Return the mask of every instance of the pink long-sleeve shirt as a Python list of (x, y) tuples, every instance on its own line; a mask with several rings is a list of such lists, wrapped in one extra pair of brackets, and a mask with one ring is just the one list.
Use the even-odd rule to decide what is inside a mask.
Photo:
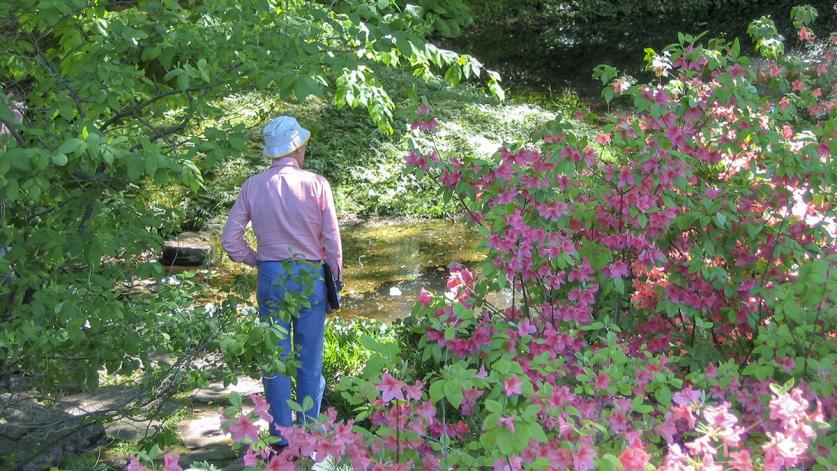
[[(342, 278), (342, 247), (331, 187), (324, 177), (301, 169), (295, 159), (290, 156), (273, 160), (269, 169), (248, 179), (243, 185), (239, 195), (232, 208), (221, 236), (221, 244), (232, 260), (254, 266), (260, 261), (281, 260), (295, 258), (327, 261), (336, 277)], [(251, 221), (258, 245), (255, 251), (244, 240), (245, 229)]]

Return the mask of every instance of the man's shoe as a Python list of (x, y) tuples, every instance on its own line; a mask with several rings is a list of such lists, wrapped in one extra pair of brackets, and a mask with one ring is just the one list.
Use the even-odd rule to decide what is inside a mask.
[[(270, 445), (271, 453), (270, 458), (281, 456), (288, 448), (288, 444), (274, 444)], [(295, 456), (287, 460), (290, 462), (294, 462), (298, 461), (299, 457)]]
[(285, 451), (288, 447), (288, 444), (273, 444), (269, 446), (271, 450), (273, 455), (278, 455)]

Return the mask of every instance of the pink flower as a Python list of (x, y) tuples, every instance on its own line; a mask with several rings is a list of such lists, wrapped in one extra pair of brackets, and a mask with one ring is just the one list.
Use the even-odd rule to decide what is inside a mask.
[(270, 424), (273, 420), (273, 418), (268, 411), (270, 406), (264, 398), (259, 395), (254, 393), (249, 396), (249, 397), (254, 404), (254, 412), (261, 418)]
[(522, 458), (519, 456), (515, 456), (510, 458), (498, 458), (494, 463), (494, 471), (522, 471)]
[(461, 173), (458, 171), (451, 172), (451, 171), (445, 168), (439, 178), (443, 185), (451, 189), (455, 188), (461, 179)]
[(582, 263), (571, 271), (568, 277), (568, 281), (578, 281), (583, 282), (590, 281), (593, 271), (587, 259), (583, 259)]
[(382, 382), (375, 386), (382, 393), (384, 402), (389, 402), (394, 399), (400, 400), (404, 400), (403, 391), (402, 392), (403, 383), (397, 380), (388, 373), (384, 373), (382, 377)]
[(623, 466), (625, 471), (645, 471), (647, 465), (651, 457), (644, 449), (640, 441), (637, 442), (627, 447), (620, 456), (619, 459)]
[(255, 455), (251, 446), (248, 446), (247, 450), (243, 458), (243, 462), (244, 466), (251, 467), (257, 465), (257, 456)]
[(784, 97), (779, 100), (779, 105), (781, 110), (784, 111), (790, 104), (790, 102), (788, 98), (786, 97)]
[(672, 415), (669, 411), (668, 413), (666, 413), (664, 422), (658, 426), (656, 430), (659, 435), (663, 437), (666, 443), (670, 444), (674, 443), (674, 437), (677, 433), (676, 420), (674, 420)]
[(431, 134), (436, 132), (438, 127), (438, 122), (436, 118), (431, 118), (430, 120), (424, 121), (414, 121), (411, 125), (411, 129), (418, 129), (423, 132), (431, 133)]
[(596, 452), (588, 442), (583, 439), (577, 451), (573, 455), (573, 471), (588, 471), (594, 469), (594, 459), (596, 456)]
[(609, 386), (609, 378), (606, 372), (602, 372), (596, 376), (594, 380), (594, 385), (595, 389), (600, 390), (606, 390)]
[(291, 471), (297, 469), (296, 463), (289, 460), (289, 455), (283, 452), (283, 454), (272, 457), (268, 465), (263, 471)]
[(418, 167), (426, 172), (429, 167), (426, 159), (418, 154), (414, 151), (413, 151), (405, 157), (405, 165), (412, 167)]
[(806, 27), (802, 27), (798, 32), (798, 36), (801, 41), (808, 42), (815, 40), (815, 35), (811, 30)]
[(765, 453), (763, 466), (765, 471), (778, 471), (795, 466), (799, 463), (800, 458), (804, 455), (807, 450), (807, 443), (793, 439), (792, 436), (781, 433), (777, 433), (771, 437), (770, 441), (761, 447)]
[(690, 108), (683, 113), (683, 117), (686, 122), (693, 123), (697, 122), (703, 117), (703, 113), (700, 109), (696, 108)]
[(633, 184), (634, 184), (635, 180), (633, 175), (627, 166), (622, 167), (618, 177), (617, 186), (621, 189)]
[(631, 84), (631, 79), (626, 77), (622, 77), (615, 80), (613, 84), (613, 88), (616, 93), (621, 94), (625, 92), (630, 88)]
[(752, 462), (749, 451), (743, 448), (742, 450), (730, 453), (729, 465), (733, 469), (740, 471), (753, 471)]
[(457, 263), (456, 263), (451, 266), (449, 275), (446, 282), (447, 289), (456, 294), (461, 288), (473, 286), (474, 280), (473, 274), (468, 269)]
[(520, 337), (524, 337), (534, 333), (538, 330), (536, 327), (528, 318), (517, 324), (518, 334)]
[(229, 431), (232, 435), (234, 441), (239, 442), (246, 438), (254, 442), (258, 440), (258, 435), (259, 429), (246, 417), (248, 416), (242, 414), (238, 417), (237, 421), (229, 426)]
[(602, 270), (605, 275), (610, 278), (626, 278), (629, 274), (629, 267), (624, 261), (618, 260), (606, 267)]
[(609, 134), (599, 133), (595, 136), (597, 141), (600, 145), (604, 146), (610, 143), (611, 139), (611, 137)]
[(179, 454), (173, 453), (175, 454), (165, 454), (163, 458), (164, 464), (163, 471), (183, 471), (183, 468), (178, 464), (179, 458)]
[(506, 396), (518, 395), (522, 394), (522, 387), (523, 383), (516, 375), (512, 375), (509, 379), (505, 381), (504, 385), (504, 389)]
[(409, 400), (421, 400), (423, 392), (423, 388), (424, 384), (422, 381), (417, 381), (413, 386), (404, 384), (404, 389), (406, 392), (406, 398)]
[(419, 302), (424, 306), (428, 306), (430, 303), (432, 299), (432, 294), (424, 288), (421, 288), (420, 291), (418, 298)]
[(417, 114), (421, 116), (421, 115), (425, 115), (429, 113), (430, 112), (430, 108), (423, 103), (419, 103), (417, 110)]
[(786, 373), (792, 373), (796, 367), (796, 363), (794, 359), (790, 357), (782, 357), (774, 360)]
[(795, 91), (801, 91), (807, 88), (807, 85), (803, 82), (798, 79), (797, 79), (792, 82), (792, 89)]
[(685, 471), (695, 469), (688, 464), (689, 456), (685, 453), (683, 451), (678, 444), (669, 444), (669, 450), (664, 459), (665, 466), (662, 470), (669, 471)]
[(700, 404), (701, 392), (690, 387), (687, 387), (674, 394), (672, 399), (675, 404), (680, 406), (685, 405)]
[(148, 471), (148, 469), (140, 464), (136, 456), (131, 456), (128, 464), (125, 469), (125, 471)]
[(501, 416), (498, 420), (498, 424), (506, 427), (511, 433), (515, 433), (515, 421), (513, 417), (511, 417)]
[(726, 402), (716, 407), (705, 407), (703, 414), (713, 432), (719, 436), (727, 446), (732, 446), (737, 447), (740, 443), (740, 436), (743, 431), (738, 425), (738, 418), (728, 412), (730, 404)]
[(821, 143), (817, 148), (817, 153), (819, 157), (823, 159), (827, 157), (830, 153), (830, 149), (828, 144), (826, 143)]
[(332, 440), (324, 440), (319, 442), (317, 450), (318, 455), (327, 456), (331, 456), (337, 458), (341, 457), (345, 451), (345, 444)]

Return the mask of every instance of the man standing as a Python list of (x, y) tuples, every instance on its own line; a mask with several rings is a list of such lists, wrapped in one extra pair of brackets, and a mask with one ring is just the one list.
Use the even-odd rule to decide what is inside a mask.
[[(260, 318), (279, 324), (289, 333), (280, 343), (284, 359), (290, 350), (290, 335), (292, 331), (297, 360), (301, 363), (296, 375), (297, 401), (301, 405), (306, 397), (313, 398), (313, 404), (297, 422), (310, 421), (318, 416), (325, 385), (322, 370), (324, 331), (327, 302), (322, 262), (326, 261), (340, 286), (342, 269), (342, 248), (331, 188), (326, 178), (302, 169), (310, 132), (300, 126), (294, 117), (281, 116), (268, 123), (264, 130), (264, 156), (273, 159), (269, 169), (250, 178), (245, 182), (231, 210), (221, 237), (221, 245), (232, 260), (258, 268), (257, 298)], [(287, 444), (275, 426), (290, 427), (291, 411), (288, 405), (291, 394), (290, 378), (282, 374), (263, 378), (265, 394), (274, 422), (270, 424), (270, 433), (280, 438), (279, 446)], [(306, 287), (294, 282), (304, 270), (314, 276), (313, 289), (308, 298), (311, 307), (303, 308), (288, 323), (275, 315), (287, 291), (304, 291)], [(255, 252), (244, 240), (245, 228), (251, 221), (258, 247)]]

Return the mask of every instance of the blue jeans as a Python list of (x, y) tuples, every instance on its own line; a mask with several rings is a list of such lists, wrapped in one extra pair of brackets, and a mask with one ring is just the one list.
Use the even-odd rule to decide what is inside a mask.
[[(261, 261), (258, 264), (258, 277), (257, 298), (259, 305), (259, 315), (262, 320), (273, 322), (284, 328), (288, 334), (279, 343), (283, 360), (287, 359), (290, 350), (292, 333), (297, 359), (301, 364), (296, 373), (296, 402), (301, 405), (306, 397), (313, 398), (313, 406), (305, 411), (304, 417), (297, 416), (297, 423), (311, 422), (318, 417), (326, 381), (322, 375), (322, 366), (324, 342), (324, 328), (327, 303), (322, 265), (314, 266), (310, 263), (285, 262), (286, 266), (292, 267), (293, 273), (287, 273), (281, 262)], [(290, 408), (287, 401), (291, 398), (291, 382), (289, 377), (279, 374), (263, 378), (264, 390), (274, 423), (270, 424), (270, 433), (281, 439), (279, 444), (287, 443), (276, 429), (276, 425), (288, 427), (292, 424)], [(313, 277), (313, 292), (307, 297), (311, 307), (301, 309), (289, 323), (278, 318), (275, 314), (287, 291), (301, 292), (306, 286), (299, 285), (298, 276), (303, 271), (309, 272)]]

